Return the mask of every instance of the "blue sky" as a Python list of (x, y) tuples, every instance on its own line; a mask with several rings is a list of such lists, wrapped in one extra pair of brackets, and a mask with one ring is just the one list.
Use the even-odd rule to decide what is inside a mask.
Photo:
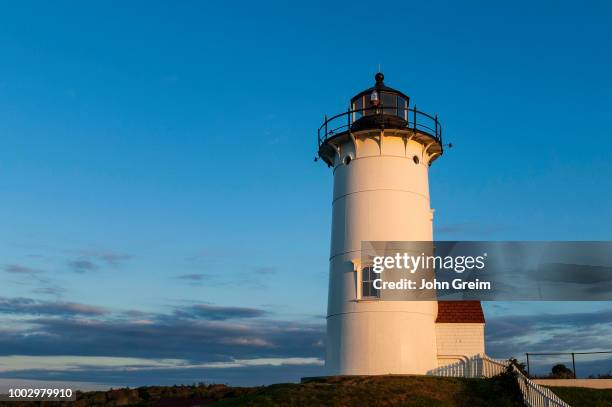
[[(612, 6), (606, 2), (517, 2), (493, 5), (487, 2), (388, 2), (378, 7), (369, 2), (269, 3), (135, 2), (23, 2), (5, 6), (0, 16), (0, 192), (0, 377), (128, 384), (218, 381), (249, 384), (287, 380), (317, 372), (322, 356), (330, 226), (331, 174), (321, 163), (314, 163), (316, 131), (324, 115), (344, 111), (351, 96), (369, 85), (380, 63), (388, 84), (407, 93), (423, 111), (439, 114), (447, 140), (456, 146), (432, 166), (430, 180), (437, 239), (528, 240), (610, 240), (612, 236), (612, 148), (608, 142), (612, 125)], [(489, 351), (499, 357), (552, 347), (573, 350), (611, 348), (610, 303), (497, 303), (487, 305)], [(612, 369), (612, 363), (604, 360), (596, 369)], [(521, 340), (507, 340), (510, 331)]]

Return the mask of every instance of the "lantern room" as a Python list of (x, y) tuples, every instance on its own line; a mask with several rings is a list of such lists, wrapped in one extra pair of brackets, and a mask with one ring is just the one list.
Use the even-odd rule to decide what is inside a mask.
[(358, 130), (369, 126), (373, 124), (386, 125), (393, 127), (397, 126), (404, 127), (408, 121), (408, 115), (409, 97), (403, 93), (399, 91), (389, 87), (384, 84), (384, 75), (380, 72), (375, 75), (376, 82), (374, 86), (359, 93), (351, 99), (351, 109), (353, 112), (352, 123), (352, 130)]
[(335, 158), (338, 153), (338, 147), (348, 139), (353, 139), (360, 137), (380, 137), (384, 134), (406, 138), (422, 144), (428, 159), (428, 166), (443, 153), (442, 128), (438, 119), (437, 115), (431, 115), (417, 109), (416, 105), (410, 105), (410, 98), (402, 92), (385, 85), (383, 74), (379, 72), (375, 76), (375, 85), (362, 91), (351, 98), (348, 109), (340, 113), (330, 117), (326, 115), (323, 123), (318, 130), (318, 156), (329, 166), (334, 166)]

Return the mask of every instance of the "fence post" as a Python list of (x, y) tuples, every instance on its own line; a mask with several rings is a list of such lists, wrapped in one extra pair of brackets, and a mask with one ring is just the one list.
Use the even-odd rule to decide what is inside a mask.
[(575, 357), (575, 353), (573, 352), (570, 354), (572, 355), (572, 359), (573, 371), (574, 379), (578, 378), (576, 376)]
[(527, 370), (527, 376), (530, 377), (530, 366), (529, 357), (529, 353), (526, 353)]

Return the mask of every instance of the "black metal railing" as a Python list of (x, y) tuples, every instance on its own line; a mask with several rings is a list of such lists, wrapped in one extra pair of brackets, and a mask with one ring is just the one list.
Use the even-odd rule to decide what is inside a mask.
[(319, 148), (328, 139), (338, 134), (352, 130), (353, 124), (365, 118), (379, 118), (377, 123), (380, 127), (384, 127), (385, 119), (390, 116), (405, 120), (401, 127), (407, 129), (426, 134), (427, 135), (442, 145), (442, 128), (438, 119), (437, 115), (433, 116), (418, 110), (415, 106), (406, 108), (394, 106), (389, 107), (379, 106), (366, 108), (350, 110), (350, 108), (345, 112), (329, 117), (325, 116), (324, 123), (319, 127), (317, 136)]
[(531, 352), (526, 353), (526, 362), (527, 376), (530, 377), (530, 355), (533, 360), (533, 356), (550, 356), (567, 355), (571, 355), (572, 363), (572, 374), (574, 379), (576, 379), (576, 355), (584, 355), (607, 354), (612, 354), (612, 351), (594, 351), (590, 352), (560, 352), (538, 353), (529, 353)]

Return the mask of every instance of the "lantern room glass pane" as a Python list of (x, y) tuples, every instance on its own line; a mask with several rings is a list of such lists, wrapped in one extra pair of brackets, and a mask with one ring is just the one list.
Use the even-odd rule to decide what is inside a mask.
[(361, 97), (356, 100), (355, 101), (353, 105), (353, 110), (356, 110), (355, 114), (354, 112), (353, 120), (357, 120), (363, 116), (363, 112), (358, 110), (363, 109), (363, 97)]
[(384, 114), (393, 115), (397, 115), (397, 95), (388, 93), (382, 93), (382, 105), (384, 109)]
[(397, 115), (405, 120), (407, 119), (406, 102), (406, 101), (403, 97), (399, 96), (397, 97), (398, 105), (398, 111)]
[(373, 109), (373, 107), (371, 103), (371, 94), (363, 96), (364, 102), (364, 109), (363, 116), (367, 116), (371, 115), (375, 113), (375, 109)]

